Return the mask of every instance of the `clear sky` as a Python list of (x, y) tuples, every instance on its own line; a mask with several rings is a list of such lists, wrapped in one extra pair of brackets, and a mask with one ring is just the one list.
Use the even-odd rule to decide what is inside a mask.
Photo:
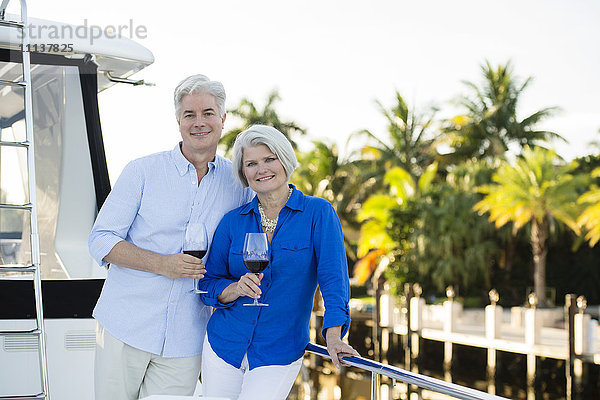
[[(350, 133), (366, 128), (385, 138), (385, 122), (375, 104), (376, 99), (387, 105), (392, 105), (395, 90), (400, 91), (409, 104), (421, 109), (433, 103), (449, 114), (453, 112), (449, 102), (465, 91), (463, 80), (481, 82), (480, 64), (487, 60), (495, 64), (511, 60), (517, 77), (533, 76), (534, 80), (522, 98), (520, 116), (548, 106), (559, 106), (562, 111), (542, 125), (566, 137), (571, 144), (557, 144), (556, 149), (566, 159), (594, 152), (586, 143), (600, 138), (600, 7), (598, 0), (510, 0), (496, 1), (474, 0), (423, 0), (319, 1), (233, 0), (153, 2), (134, 0), (107, 0), (100, 2), (61, 0), (29, 0), (29, 16), (74, 24), (115, 25), (132, 24), (146, 27), (148, 36), (137, 40), (154, 53), (156, 63), (135, 76), (156, 83), (155, 87), (116, 86), (100, 95), (101, 114), (110, 173), (113, 179), (129, 159), (173, 147), (179, 138), (172, 103), (172, 89), (185, 76), (200, 72), (223, 82), (228, 94), (228, 107), (235, 106), (242, 97), (248, 97), (261, 106), (270, 90), (277, 88), (282, 99), (277, 108), (282, 116), (307, 128), (312, 138), (330, 137), (342, 147)], [(234, 120), (227, 120), (226, 128), (236, 125)]]

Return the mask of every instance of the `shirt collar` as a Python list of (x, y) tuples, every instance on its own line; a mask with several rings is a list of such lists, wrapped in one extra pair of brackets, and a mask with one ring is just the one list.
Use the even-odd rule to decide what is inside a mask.
[[(291, 195), (284, 207), (287, 207), (293, 210), (299, 211), (303, 211), (305, 206), (305, 195), (292, 184), (288, 184), (293, 190)], [(258, 197), (255, 195), (253, 199), (239, 210), (240, 214), (249, 214), (251, 210), (258, 215), (259, 214), (258, 207)]]
[[(179, 142), (173, 149), (171, 152), (175, 165), (181, 177), (189, 171), (189, 169), (194, 167), (185, 157), (182, 152), (181, 149), (182, 142)], [(223, 164), (224, 158), (216, 154), (214, 160), (208, 163), (209, 172), (214, 169)]]
[(293, 190), (293, 191), (290, 197), (285, 206), (298, 211), (302, 211), (304, 210), (305, 202), (305, 195), (292, 184), (288, 184)]

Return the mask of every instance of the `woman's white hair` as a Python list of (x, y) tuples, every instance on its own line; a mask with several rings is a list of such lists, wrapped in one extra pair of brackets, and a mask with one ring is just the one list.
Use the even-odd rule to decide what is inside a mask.
[(175, 114), (178, 122), (180, 118), (181, 102), (184, 96), (191, 94), (200, 94), (207, 93), (214, 96), (219, 110), (220, 116), (223, 117), (225, 113), (225, 106), (226, 94), (222, 83), (216, 81), (212, 81), (204, 75), (198, 74), (187, 77), (178, 84), (174, 92), (174, 98)]
[(282, 164), (286, 173), (289, 182), (292, 172), (298, 167), (298, 162), (293, 147), (287, 138), (278, 130), (272, 127), (264, 125), (254, 125), (239, 134), (236, 138), (233, 149), (232, 163), (234, 168), (234, 174), (240, 181), (244, 187), (249, 187), (248, 182), (243, 172), (243, 152), (245, 148), (260, 145), (266, 145), (278, 158)]

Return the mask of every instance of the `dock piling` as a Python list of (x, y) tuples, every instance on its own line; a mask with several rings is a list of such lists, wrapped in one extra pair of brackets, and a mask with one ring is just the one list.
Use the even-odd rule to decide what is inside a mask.
[[(485, 330), (486, 338), (492, 340), (500, 338), (501, 334), (502, 318), (503, 308), (496, 303), (499, 301), (499, 294), (494, 288), (488, 293), (491, 304), (485, 307)], [(488, 393), (496, 395), (495, 382), (497, 366), (497, 350), (493, 347), (489, 346), (487, 350), (487, 371)]]

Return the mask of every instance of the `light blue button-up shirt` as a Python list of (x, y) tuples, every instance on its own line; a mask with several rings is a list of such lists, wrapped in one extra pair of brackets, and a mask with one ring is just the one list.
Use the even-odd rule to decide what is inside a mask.
[[(140, 248), (162, 254), (172, 254), (181, 252), (186, 228), (190, 221), (200, 220), (205, 224), (211, 240), (218, 223), (226, 212), (248, 202), (254, 196), (250, 189), (242, 187), (232, 173), (232, 164), (218, 155), (208, 165), (209, 169), (198, 185), (198, 178), (195, 168), (183, 155), (178, 144), (173, 150), (154, 154), (130, 162), (124, 169), (98, 215), (89, 238), (89, 248), (92, 256), (102, 267), (108, 264), (103, 259), (119, 241), (125, 240)], [(133, 347), (166, 357), (186, 357), (200, 354), (210, 312), (210, 308), (203, 305), (198, 295), (193, 293), (193, 280), (184, 278), (174, 279), (164, 276), (112, 264), (109, 269), (107, 278), (93, 315), (114, 337)]]

